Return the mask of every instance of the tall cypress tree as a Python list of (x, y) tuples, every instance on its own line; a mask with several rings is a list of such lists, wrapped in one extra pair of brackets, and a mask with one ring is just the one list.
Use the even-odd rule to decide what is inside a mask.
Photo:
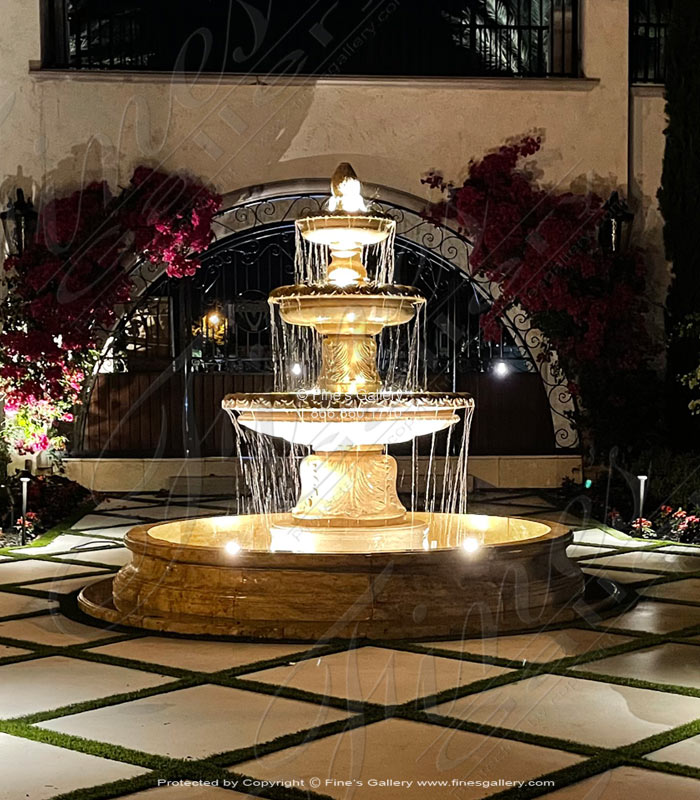
[[(671, 336), (691, 313), (700, 313), (700, 2), (696, 0), (672, 0), (666, 47), (666, 66), (665, 95), (668, 121), (661, 187), (658, 196), (661, 211), (665, 220), (664, 239), (667, 259), (672, 262), (672, 279), (667, 300), (667, 328)], [(691, 371), (700, 363), (700, 338), (672, 339), (668, 351), (667, 365), (669, 393), (668, 404), (670, 427), (678, 444), (687, 447), (690, 417), (687, 406), (690, 396), (678, 383), (678, 376)], [(698, 426), (696, 417), (691, 428), (697, 436)]]

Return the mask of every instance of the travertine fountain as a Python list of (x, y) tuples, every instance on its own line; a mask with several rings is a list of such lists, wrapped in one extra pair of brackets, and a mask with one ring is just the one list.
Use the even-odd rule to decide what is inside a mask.
[[(383, 386), (377, 364), (377, 339), (383, 329), (411, 323), (424, 300), (414, 288), (391, 283), (395, 221), (366, 207), (356, 175), (348, 164), (341, 164), (330, 182), (332, 193), (322, 214), (297, 220), (300, 257), (299, 283), (274, 289), (269, 300), (284, 326), (307, 334), (306, 360), (320, 362), (312, 383), (289, 391), (230, 395), (222, 401), (247, 448), (240, 459), (259, 513), (167, 522), (136, 527), (126, 536), (133, 558), (115, 577), (87, 587), (78, 598), (83, 610), (102, 619), (145, 628), (179, 632), (310, 639), (357, 636), (372, 638), (451, 635), (526, 628), (574, 617), (573, 606), (583, 593), (583, 574), (565, 555), (571, 534), (556, 524), (466, 513), (466, 438), (474, 402), (467, 394), (426, 392), (408, 379), (401, 385)], [(454, 427), (463, 415), (463, 456), (447, 459), (439, 474), (442, 484), (424, 510), (406, 509), (397, 492), (397, 463), (386, 448)], [(299, 469), (298, 498), (289, 512), (264, 503), (290, 464)], [(251, 442), (280, 440), (292, 443), (291, 457), (276, 456), (275, 447), (258, 448)], [(285, 337), (279, 342), (282, 370), (291, 369), (291, 346)], [(433, 486), (439, 471), (431, 465)], [(308, 449), (299, 463), (299, 447)]]

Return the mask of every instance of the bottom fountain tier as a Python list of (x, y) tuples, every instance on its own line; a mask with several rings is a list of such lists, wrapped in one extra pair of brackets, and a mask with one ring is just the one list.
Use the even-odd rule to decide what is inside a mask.
[(580, 568), (565, 555), (572, 534), (557, 524), (513, 518), (409, 512), (401, 522), (377, 528), (322, 528), (300, 524), (289, 514), (194, 519), (138, 526), (125, 539), (133, 558), (116, 576), (87, 586), (79, 596), (79, 606), (88, 614), (113, 623), (177, 633), (316, 640), (355, 637), (372, 639), (477, 635), (499, 631), (523, 630), (550, 623), (571, 621), (579, 616), (584, 583)]

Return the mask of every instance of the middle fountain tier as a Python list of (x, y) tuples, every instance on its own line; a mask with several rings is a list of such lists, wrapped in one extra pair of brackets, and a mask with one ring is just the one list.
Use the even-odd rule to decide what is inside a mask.
[[(278, 549), (293, 549), (312, 536), (315, 551), (343, 549), (339, 543), (352, 539), (359, 543), (365, 537), (375, 550), (379, 540), (410, 549), (425, 547), (429, 539), (425, 515), (408, 512), (397, 495), (397, 463), (385, 447), (448, 428), (459, 421), (458, 410), (470, 414), (474, 401), (465, 393), (440, 393), (383, 386), (377, 363), (377, 337), (383, 329), (409, 323), (425, 300), (415, 288), (368, 278), (367, 254), (373, 247), (391, 260), (395, 220), (367, 211), (354, 170), (342, 163), (332, 178), (328, 213), (297, 220), (297, 231), (302, 240), (326, 255), (315, 280), (277, 288), (268, 298), (286, 324), (313, 329), (320, 337), (318, 377), (312, 385), (296, 391), (227, 395), (222, 404), (236, 424), (262, 435), (276, 437), (314, 450), (300, 462), (300, 496), (289, 514), (270, 520), (271, 538), (279, 543)], [(459, 476), (460, 489), (466, 491), (466, 474)], [(376, 275), (391, 275), (391, 271), (377, 266)]]

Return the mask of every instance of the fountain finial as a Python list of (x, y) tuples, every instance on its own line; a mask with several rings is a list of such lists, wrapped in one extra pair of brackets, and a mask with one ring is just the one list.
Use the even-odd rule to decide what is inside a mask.
[(329, 201), (329, 209), (333, 212), (354, 213), (368, 211), (362, 195), (362, 186), (351, 164), (347, 162), (341, 162), (337, 167), (331, 178), (331, 197)]

